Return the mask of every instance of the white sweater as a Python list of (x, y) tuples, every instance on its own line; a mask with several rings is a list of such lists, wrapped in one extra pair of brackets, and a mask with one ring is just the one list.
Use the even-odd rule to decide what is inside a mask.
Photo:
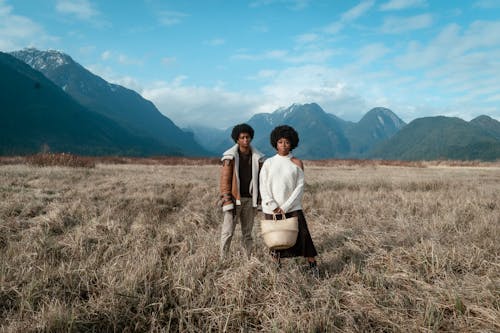
[(304, 185), (304, 171), (291, 161), (292, 155), (282, 156), (277, 154), (266, 160), (263, 165), (260, 175), (260, 191), (262, 199), (262, 211), (267, 214), (272, 214), (274, 210), (279, 207), (285, 211), (285, 213), (303, 209), (301, 205)]

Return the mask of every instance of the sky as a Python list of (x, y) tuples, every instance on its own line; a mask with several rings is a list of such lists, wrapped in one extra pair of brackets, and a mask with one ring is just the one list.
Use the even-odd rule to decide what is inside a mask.
[(108, 81), (134, 90), (153, 102), (160, 111), (181, 127), (202, 126), (226, 128), (248, 120), (255, 113), (268, 113), (295, 103), (317, 103), (326, 111), (346, 120), (357, 122), (373, 107), (388, 107), (406, 122), (422, 117), (441, 115), (459, 117), (467, 121), (484, 114), (500, 121), (500, 0), (247, 0), (186, 0), (182, 1), (158, 0), (43, 0), (0, 0), (0, 51), (5, 52), (31, 47), (60, 50), (91, 71)]

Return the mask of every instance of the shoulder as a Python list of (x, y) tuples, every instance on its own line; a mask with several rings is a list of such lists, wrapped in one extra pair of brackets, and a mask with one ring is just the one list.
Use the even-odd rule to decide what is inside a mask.
[(304, 170), (303, 162), (299, 159), (295, 157), (293, 157), (292, 156), (291, 161), (301, 169)]
[(221, 160), (223, 161), (226, 160), (233, 160), (238, 152), (238, 145), (236, 144), (230, 148), (223, 153), (222, 156)]
[(272, 168), (274, 167), (278, 167), (279, 165), (278, 161), (279, 162), (276, 158), (276, 155), (273, 156), (268, 158), (265, 158), (263, 162), (263, 166), (262, 167)]
[(263, 160), (263, 166), (268, 166), (272, 163), (273, 159), (273, 157), (269, 157), (271, 158), (267, 158)]

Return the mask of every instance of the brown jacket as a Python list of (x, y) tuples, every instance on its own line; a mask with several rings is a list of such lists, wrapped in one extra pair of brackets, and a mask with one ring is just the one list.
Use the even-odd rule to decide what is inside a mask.
[[(239, 168), (239, 163), (238, 144), (235, 145), (223, 153), (221, 170), (220, 175), (220, 192), (223, 212), (235, 208), (235, 204), (240, 205), (240, 201), (239, 176), (238, 172)], [(258, 207), (259, 195), (259, 183), (258, 181), (260, 169), (264, 159), (264, 155), (251, 146), (252, 156), (252, 179), (250, 183), (250, 192), (252, 195), (252, 202), (254, 207)]]

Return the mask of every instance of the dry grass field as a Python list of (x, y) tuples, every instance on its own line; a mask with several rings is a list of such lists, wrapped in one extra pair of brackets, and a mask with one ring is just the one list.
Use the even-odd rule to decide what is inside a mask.
[(218, 257), (218, 243), (221, 214), (217, 208), (218, 166), (211, 163), (205, 165), (125, 164), (97, 163), (78, 168), (57, 166), (39, 167), (13, 160), (0, 166), (0, 332), (7, 332), (294, 332), (500, 332), (500, 164), (449, 165), (424, 163), (403, 165), (306, 162), (306, 190), (303, 208), (319, 254), (320, 279), (313, 278), (306, 272), (304, 259), (287, 259), (279, 272), (276, 268), (257, 235), (254, 255), (248, 260), (242, 256), (238, 226), (228, 260), (221, 262)]

